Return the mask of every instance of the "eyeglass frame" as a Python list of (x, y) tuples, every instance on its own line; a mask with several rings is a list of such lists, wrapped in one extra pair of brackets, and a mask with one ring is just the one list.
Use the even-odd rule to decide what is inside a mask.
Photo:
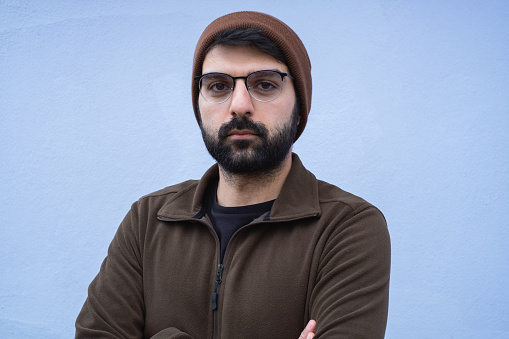
[[(281, 77), (282, 82), (284, 85), (284, 77), (286, 76), (294, 81), (296, 81), (294, 77), (287, 73), (276, 70), (259, 70), (250, 73), (246, 76), (240, 76), (234, 77), (226, 73), (218, 72), (211, 72), (196, 76), (193, 79), (198, 82), (198, 86), (199, 92), (205, 101), (211, 104), (220, 104), (226, 102), (232, 95), (235, 89), (236, 81), (238, 79), (243, 79), (247, 90), (251, 97), (260, 102), (269, 102), (273, 101), (278, 98), (282, 91), (283, 85), (281, 85), (281, 89), (277, 96), (270, 100), (265, 101), (257, 98), (251, 93), (250, 89), (247, 84), (247, 78), (256, 73), (261, 72), (273, 72), (279, 74)], [(201, 92), (201, 79), (206, 76), (212, 74), (218, 74), (225, 75), (229, 77), (233, 80), (233, 85), (231, 89), (230, 93), (228, 97), (222, 101), (217, 103), (209, 102)]]

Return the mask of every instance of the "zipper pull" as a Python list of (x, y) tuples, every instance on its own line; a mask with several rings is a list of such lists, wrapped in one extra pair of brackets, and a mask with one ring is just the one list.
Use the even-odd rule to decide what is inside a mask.
[(217, 308), (217, 302), (218, 290), (218, 286), (222, 281), (222, 277), (223, 265), (221, 264), (219, 264), (217, 270), (215, 282), (215, 287), (214, 291), (212, 295), (212, 310), (216, 310)]

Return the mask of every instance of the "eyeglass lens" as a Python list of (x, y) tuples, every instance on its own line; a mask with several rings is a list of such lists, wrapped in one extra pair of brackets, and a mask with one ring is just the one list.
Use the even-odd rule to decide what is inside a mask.
[[(252, 97), (259, 101), (266, 102), (271, 101), (277, 98), (281, 92), (283, 83), (282, 77), (279, 73), (272, 71), (259, 71), (250, 74), (246, 80), (248, 90)], [(206, 101), (210, 103), (221, 103), (229, 99), (233, 91), (234, 85), (234, 79), (229, 75), (221, 73), (210, 73), (203, 76), (200, 81), (200, 92)]]

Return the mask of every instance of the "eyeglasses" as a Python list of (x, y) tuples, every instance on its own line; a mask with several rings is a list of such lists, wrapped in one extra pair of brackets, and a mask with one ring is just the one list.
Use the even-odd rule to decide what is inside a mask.
[(285, 75), (291, 79), (296, 80), (288, 74), (274, 70), (262, 70), (251, 73), (246, 76), (233, 77), (224, 73), (213, 72), (194, 77), (194, 81), (198, 81), (199, 90), (203, 98), (208, 102), (212, 104), (219, 104), (228, 100), (231, 96), (235, 88), (236, 79), (244, 79), (246, 87), (251, 96), (255, 99), (262, 102), (269, 102), (275, 100), (281, 93)]

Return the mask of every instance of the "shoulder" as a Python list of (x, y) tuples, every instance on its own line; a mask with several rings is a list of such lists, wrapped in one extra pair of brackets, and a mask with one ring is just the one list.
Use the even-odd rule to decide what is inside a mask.
[(317, 180), (318, 186), (319, 198), (320, 204), (332, 203), (336, 203), (343, 204), (349, 207), (354, 210), (362, 207), (373, 206), (362, 198), (358, 196), (344, 190), (334, 185), (321, 180)]
[(340, 248), (348, 249), (363, 256), (370, 253), (377, 257), (380, 265), (386, 268), (390, 267), (390, 236), (387, 221), (382, 212), (375, 206), (362, 198), (323, 181), (319, 181), (319, 197), (321, 213), (319, 224), (320, 225), (330, 250), (334, 251), (335, 246), (341, 243)]
[(137, 209), (152, 211), (156, 210), (156, 212), (164, 206), (173, 201), (178, 197), (183, 195), (186, 192), (190, 193), (191, 196), (194, 195), (194, 191), (198, 185), (199, 180), (189, 180), (173, 185), (164, 188), (145, 195), (140, 198), (134, 202), (132, 208)]
[(386, 225), (386, 221), (381, 211), (374, 205), (362, 198), (344, 190), (336, 186), (321, 180), (317, 180), (319, 196), (319, 203), (323, 215), (336, 215), (339, 213), (343, 215), (346, 219), (360, 215), (370, 215), (372, 218), (377, 219), (379, 224)]
[(188, 180), (183, 182), (170, 186), (164, 188), (145, 195), (141, 197), (138, 201), (140, 202), (144, 200), (156, 199), (161, 198), (168, 198), (173, 196), (183, 191), (187, 191), (196, 187), (199, 181), (200, 180)]

